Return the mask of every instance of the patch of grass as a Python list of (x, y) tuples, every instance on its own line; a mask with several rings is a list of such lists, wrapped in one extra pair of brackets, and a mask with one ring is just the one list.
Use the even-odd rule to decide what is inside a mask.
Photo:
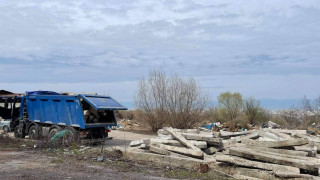
[(58, 164), (61, 164), (65, 161), (63, 159), (59, 158), (60, 159), (55, 159), (51, 160), (50, 164), (51, 163)]
[(11, 137), (7, 134), (0, 134), (0, 149), (7, 149), (5, 150), (12, 149), (19, 149), (17, 150), (24, 149), (29, 149), (34, 146), (33, 145), (32, 142), (27, 141), (23, 139), (19, 139)]

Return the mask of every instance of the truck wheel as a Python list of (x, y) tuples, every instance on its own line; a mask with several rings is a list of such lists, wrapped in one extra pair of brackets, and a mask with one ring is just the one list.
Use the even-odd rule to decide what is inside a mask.
[(16, 126), (14, 129), (14, 134), (15, 138), (20, 138), (19, 135), (19, 126)]
[(10, 132), (9, 131), (9, 127), (8, 126), (4, 126), (3, 128), (3, 132), (6, 133)]
[(15, 138), (25, 138), (25, 135), (24, 131), (20, 132), (19, 127), (19, 125), (17, 125), (14, 129), (14, 134)]
[(69, 130), (69, 133), (65, 135), (67, 136), (64, 137), (64, 144), (67, 145), (72, 145), (73, 143), (77, 143), (79, 139), (79, 133), (75, 128), (71, 127), (69, 127), (65, 128)]
[(57, 126), (52, 126), (49, 132), (49, 136), (48, 137), (50, 141), (53, 136), (54, 138), (54, 135), (58, 132), (62, 130), (61, 127)]
[(35, 125), (34, 125), (30, 127), (29, 132), (28, 134), (30, 139), (38, 139), (39, 137), (38, 127)]

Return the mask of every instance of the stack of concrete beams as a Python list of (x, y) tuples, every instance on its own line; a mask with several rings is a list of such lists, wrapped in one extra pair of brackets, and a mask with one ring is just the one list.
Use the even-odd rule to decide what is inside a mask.
[[(291, 178), (314, 179), (319, 178), (320, 170), (320, 155), (316, 154), (320, 152), (320, 137), (307, 134), (306, 130), (263, 129), (238, 132), (229, 132), (225, 131), (215, 132), (205, 132), (194, 129), (174, 129), (170, 127), (158, 130), (158, 137), (152, 139), (136, 141), (132, 141), (130, 147), (137, 147), (147, 152), (153, 153), (165, 156), (177, 158), (178, 157), (192, 160), (201, 160), (216, 164), (212, 167), (218, 168), (219, 170), (233, 175), (234, 172), (230, 172), (230, 168), (238, 167), (252, 171), (259, 170), (261, 176), (261, 171), (277, 178)], [(253, 173), (252, 177), (258, 175)], [(228, 172), (224, 171), (229, 168)]]

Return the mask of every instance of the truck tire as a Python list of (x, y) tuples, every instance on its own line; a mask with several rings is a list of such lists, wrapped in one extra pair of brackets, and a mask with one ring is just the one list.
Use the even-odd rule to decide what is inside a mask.
[(50, 141), (53, 136), (54, 138), (54, 135), (58, 132), (62, 130), (62, 128), (58, 126), (55, 125), (51, 127), (49, 133), (48, 137), (49, 139)]
[(8, 126), (4, 126), (3, 128), (3, 132), (6, 133), (8, 133), (10, 131)]
[(14, 129), (14, 134), (15, 138), (25, 138), (25, 132), (24, 131), (20, 132), (19, 127), (19, 125), (17, 125)]
[(67, 145), (72, 145), (74, 143), (78, 143), (79, 139), (79, 133), (75, 128), (71, 127), (67, 127), (64, 129), (68, 129), (69, 131), (69, 132), (63, 140), (64, 140), (64, 144)]
[(29, 129), (29, 130), (28, 134), (30, 139), (38, 139), (39, 137), (38, 126), (36, 125), (32, 125)]

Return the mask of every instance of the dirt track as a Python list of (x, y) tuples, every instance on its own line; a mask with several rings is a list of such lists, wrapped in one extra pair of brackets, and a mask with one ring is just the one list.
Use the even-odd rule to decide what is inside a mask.
[(119, 149), (123, 150), (128, 147), (129, 147), (130, 142), (133, 140), (149, 139), (154, 137), (154, 138), (156, 137), (155, 133), (154, 135), (147, 134), (143, 134), (131, 132), (118, 130), (114, 130), (109, 133), (109, 137), (112, 137), (113, 139), (106, 142), (104, 147), (110, 149), (114, 148), (115, 149)]
[(151, 172), (138, 172), (128, 171), (124, 172), (118, 167), (110, 167), (93, 163), (87, 162), (77, 162), (70, 160), (64, 160), (62, 163), (60, 159), (56, 157), (52, 157), (35, 152), (31, 151), (15, 152), (3, 152), (3, 150), (0, 154), (0, 179), (112, 179), (163, 179), (165, 178), (153, 176)]
[[(70, 179), (168, 179), (168, 177), (165, 178), (165, 172), (162, 168), (156, 167), (151, 167), (150, 165), (127, 161), (120, 158), (114, 158), (114, 154), (104, 154), (105, 160), (104, 162), (98, 162), (92, 158), (99, 156), (95, 154), (86, 154), (69, 156), (64, 153), (50, 153), (39, 150), (17, 150), (9, 149), (7, 150), (0, 150), (0, 179)], [(114, 138), (106, 143), (105, 147), (112, 148), (124, 148), (129, 145), (130, 141), (135, 139), (148, 138), (152, 137), (152, 135), (148, 135), (119, 131), (114, 131), (109, 135)]]

